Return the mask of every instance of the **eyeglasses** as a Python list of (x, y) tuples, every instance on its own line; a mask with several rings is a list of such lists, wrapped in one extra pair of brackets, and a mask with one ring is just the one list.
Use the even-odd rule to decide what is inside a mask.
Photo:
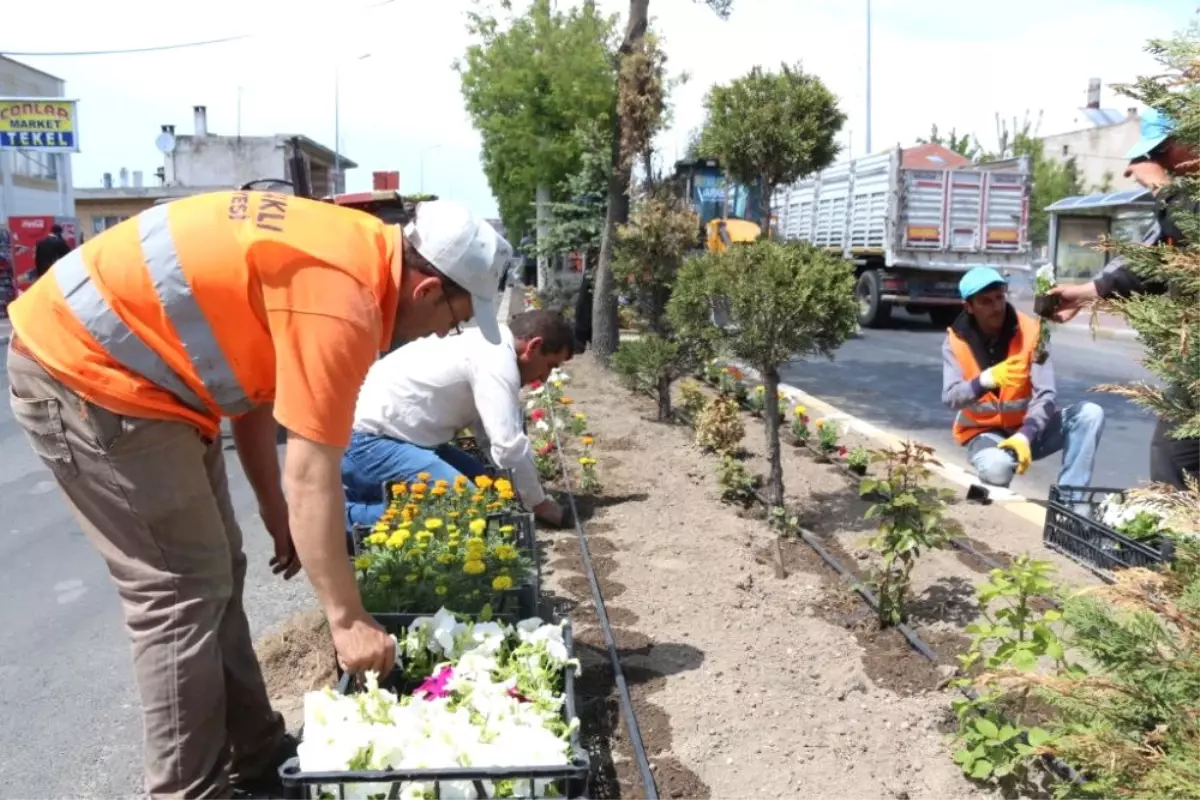
[(466, 320), (459, 320), (451, 303), (447, 289), (450, 287), (461, 288), (443, 273), (431, 264), (426, 261), (425, 267), (433, 276), (437, 277), (442, 281), (443, 287), (443, 292), (442, 297), (449, 312), (452, 323), (453, 332), (457, 335), (462, 333), (462, 325)]

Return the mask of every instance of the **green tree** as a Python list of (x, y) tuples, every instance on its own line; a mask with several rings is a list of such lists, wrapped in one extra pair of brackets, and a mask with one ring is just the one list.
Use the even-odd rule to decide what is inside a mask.
[(916, 140), (922, 144), (938, 144), (973, 161), (979, 157), (982, 149), (976, 137), (969, 134), (958, 135), (955, 128), (951, 128), (949, 135), (944, 137), (940, 134), (938, 126), (933, 123), (929, 136)]
[(668, 317), (681, 340), (697, 340), (758, 369), (764, 385), (764, 414), (769, 462), (768, 499), (773, 507), (783, 506), (783, 485), (780, 451), (778, 394), (780, 365), (816, 355), (829, 357), (856, 331), (858, 308), (854, 295), (855, 275), (851, 264), (805, 242), (780, 243), (764, 239), (752, 244), (730, 248), (718, 254), (705, 254), (689, 260), (680, 271), (668, 307)]
[[(612, 264), (618, 225), (628, 220), (629, 196), (634, 159), (645, 151), (664, 121), (665, 102), (663, 56), (655, 54), (656, 44), (647, 40), (649, 0), (631, 0), (624, 37), (617, 49), (615, 68), (618, 80), (610, 117), (612, 129), (610, 170), (608, 184), (605, 225), (594, 282), (592, 351), (605, 360), (615, 352), (618, 341), (618, 321)], [(728, 17), (733, 0), (693, 0), (706, 4), (723, 19)]]
[(609, 119), (615, 104), (615, 74), (613, 64), (615, 18), (600, 14), (592, 0), (565, 11), (558, 11), (550, 0), (535, 0), (524, 14), (501, 19), (488, 8), (469, 15), (469, 30), (475, 40), (457, 66), (466, 108), (482, 140), (482, 163), (506, 226), (517, 240), (528, 231), (534, 210), (529, 203), (540, 187), (557, 187), (579, 169), (584, 146), (578, 131)]
[(545, 256), (559, 256), (574, 252), (583, 253), (588, 263), (594, 263), (604, 225), (607, 169), (608, 130), (594, 127), (576, 132), (583, 139), (579, 167), (564, 183), (560, 193), (565, 199), (551, 204), (550, 209), (551, 222), (546, 236), (540, 238), (536, 245), (537, 254)]
[(771, 198), (775, 189), (823, 168), (831, 163), (841, 149), (836, 139), (846, 118), (837, 105), (837, 99), (818, 77), (805, 73), (801, 67), (783, 64), (779, 72), (768, 72), (758, 67), (727, 85), (714, 87), (705, 98), (707, 117), (701, 136), (701, 149), (717, 157), (728, 178), (744, 185), (758, 186), (761, 191), (761, 216), (764, 230), (769, 230)]

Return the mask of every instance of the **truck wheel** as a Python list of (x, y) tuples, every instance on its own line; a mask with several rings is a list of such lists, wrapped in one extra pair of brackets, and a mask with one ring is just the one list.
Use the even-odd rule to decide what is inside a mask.
[(874, 270), (862, 272), (856, 287), (856, 297), (859, 303), (859, 324), (866, 328), (876, 328), (883, 327), (890, 321), (892, 306), (881, 299), (881, 280), (879, 272)]
[(938, 306), (930, 309), (929, 313), (932, 322), (935, 327), (942, 328), (947, 328), (951, 326), (957, 318), (961, 312), (961, 308), (950, 306)]

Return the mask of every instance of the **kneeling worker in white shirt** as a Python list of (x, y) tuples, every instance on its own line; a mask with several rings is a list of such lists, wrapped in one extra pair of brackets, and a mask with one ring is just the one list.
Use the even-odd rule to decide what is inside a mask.
[(514, 487), (524, 506), (547, 524), (558, 526), (569, 522), (561, 506), (542, 489), (530, 442), (523, 428), (523, 413), (519, 394), (521, 386), (548, 379), (549, 372), (571, 358), (574, 339), (572, 327), (557, 313), (537, 309), (515, 316), (508, 326), (500, 326), (502, 342), (498, 346), (489, 344), (475, 327), (446, 338), (428, 337), (408, 343), (377, 362), (369, 372), (358, 397), (351, 441), (342, 461), (348, 524), (373, 524), (387, 507), (381, 484), (389, 480), (413, 481), (422, 472), (451, 483), (460, 473), (471, 479), (484, 472), (483, 464), (449, 443), (462, 428), (470, 428), (483, 444), (488, 442), (494, 463), (513, 472)]

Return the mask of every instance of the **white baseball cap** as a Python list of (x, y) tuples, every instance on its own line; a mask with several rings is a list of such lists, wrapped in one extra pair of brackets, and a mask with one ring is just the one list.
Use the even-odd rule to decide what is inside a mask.
[(449, 280), (471, 294), (473, 318), (484, 338), (493, 345), (502, 341), (496, 314), (496, 300), (502, 271), (513, 252), (511, 245), (486, 222), (473, 216), (463, 204), (448, 200), (436, 200), (418, 203), (414, 220), (405, 227), (404, 234), (420, 255)]

